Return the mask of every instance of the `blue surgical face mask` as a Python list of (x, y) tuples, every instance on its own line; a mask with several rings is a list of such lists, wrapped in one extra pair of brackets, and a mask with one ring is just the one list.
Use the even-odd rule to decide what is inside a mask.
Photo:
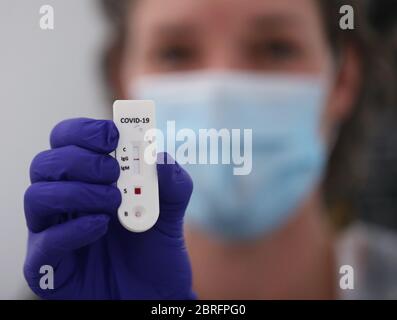
[(175, 121), (177, 131), (184, 128), (193, 129), (198, 135), (199, 129), (241, 129), (241, 142), (244, 142), (243, 129), (252, 129), (252, 144), (242, 145), (240, 152), (248, 159), (252, 150), (251, 171), (248, 163), (244, 171), (249, 175), (235, 175), (236, 164), (193, 164), (185, 166), (192, 177), (194, 184), (194, 190), (187, 212), (187, 222), (192, 225), (225, 240), (249, 240), (271, 232), (283, 226), (301, 204), (314, 189), (321, 178), (326, 160), (324, 143), (320, 134), (320, 121), (325, 104), (326, 84), (322, 77), (283, 75), (262, 75), (247, 73), (220, 73), (198, 72), (146, 77), (132, 84), (131, 96), (140, 99), (153, 99), (157, 106), (157, 127), (163, 131), (165, 136), (167, 121)]

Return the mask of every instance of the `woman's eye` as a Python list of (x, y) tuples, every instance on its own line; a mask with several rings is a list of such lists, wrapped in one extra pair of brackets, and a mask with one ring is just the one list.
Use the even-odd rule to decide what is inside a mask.
[(280, 41), (274, 40), (276, 41), (266, 41), (261, 43), (257, 43), (252, 46), (252, 53), (256, 58), (265, 59), (272, 61), (283, 61), (296, 58), (300, 53), (299, 48), (294, 44), (287, 41)]
[(159, 49), (156, 55), (157, 56), (157, 60), (162, 64), (175, 65), (186, 64), (190, 62), (194, 59), (195, 54), (194, 49), (191, 48), (186, 46), (167, 46), (169, 47), (164, 47)]

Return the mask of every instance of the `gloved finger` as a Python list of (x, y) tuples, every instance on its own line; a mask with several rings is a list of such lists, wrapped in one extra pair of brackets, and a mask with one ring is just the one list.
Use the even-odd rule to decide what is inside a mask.
[(164, 220), (182, 220), (185, 211), (191, 196), (193, 188), (193, 183), (189, 174), (169, 155), (165, 153), (158, 153), (158, 162), (157, 166), (159, 185), (160, 209), (160, 218)]
[(96, 120), (84, 118), (79, 118), (62, 121), (52, 130), (50, 138), (51, 148), (57, 148), (69, 145), (74, 145), (100, 153), (109, 153), (115, 150), (117, 146), (119, 138), (119, 133), (113, 121), (105, 120)]
[(27, 190), (24, 198), (25, 214), (28, 228), (33, 232), (40, 232), (52, 225), (59, 223), (65, 214), (90, 213), (94, 213), (101, 212), (112, 215), (116, 214), (118, 208), (121, 202), (121, 195), (118, 189), (114, 186), (90, 184), (79, 182), (65, 182), (43, 182), (32, 184)]
[(32, 183), (43, 181), (59, 181), (63, 180), (70, 181), (77, 181), (100, 184), (110, 184), (117, 181), (120, 173), (120, 169), (117, 160), (108, 155), (100, 154), (75, 146), (67, 146), (42, 152), (36, 156), (32, 162), (30, 169), (30, 175)]
[[(95, 242), (106, 234), (108, 228), (109, 216), (101, 214), (95, 214), (81, 217), (61, 224), (55, 225), (39, 233), (30, 233), (29, 236), (27, 256), (24, 267), (24, 274), (26, 279), (31, 287), (38, 287), (39, 283), (35, 280), (42, 276), (39, 271), (42, 266), (47, 265), (51, 266), (55, 269), (60, 267), (58, 264), (60, 259), (66, 254), (73, 251)], [(55, 282), (59, 284), (61, 276), (69, 277), (58, 270), (57, 271)]]

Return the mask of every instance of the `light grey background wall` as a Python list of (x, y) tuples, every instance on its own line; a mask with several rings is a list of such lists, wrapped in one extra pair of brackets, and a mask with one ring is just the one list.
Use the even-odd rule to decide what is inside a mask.
[[(28, 297), (30, 292), (25, 286), (22, 271), (27, 234), (23, 211), (23, 194), (29, 183), (28, 171), (30, 162), (36, 153), (49, 147), (48, 136), (51, 129), (57, 122), (65, 118), (85, 116), (99, 118), (107, 118), (110, 114), (110, 107), (106, 103), (104, 91), (101, 86), (100, 71), (98, 67), (102, 48), (106, 37), (105, 26), (96, 0), (0, 0), (0, 137), (1, 154), (0, 165), (0, 299), (11, 299)], [(53, 6), (55, 11), (55, 30), (45, 32), (39, 28), (40, 7), (47, 4)]]

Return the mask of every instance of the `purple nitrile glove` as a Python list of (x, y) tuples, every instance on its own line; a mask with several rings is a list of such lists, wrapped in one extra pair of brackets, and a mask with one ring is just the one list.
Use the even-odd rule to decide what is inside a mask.
[[(84, 119), (74, 119), (61, 122), (53, 130), (51, 136), (51, 150), (40, 153), (32, 162), (30, 173), (32, 185), (26, 191), (24, 200), (25, 212), (29, 234), (27, 253), (24, 268), (24, 275), (30, 287), (39, 297), (47, 299), (190, 299), (195, 298), (192, 288), (192, 279), (190, 263), (183, 236), (183, 218), (192, 190), (192, 179), (178, 164), (157, 164), (160, 200), (160, 214), (159, 219), (153, 228), (143, 233), (132, 233), (123, 228), (117, 219), (117, 210), (121, 202), (121, 195), (115, 185), (120, 173), (119, 165), (115, 159), (108, 154), (116, 149), (120, 137), (113, 121)], [(40, 272), (40, 268), (47, 265), (54, 269), (54, 289), (41, 289), (40, 280), (43, 276)], [(163, 153), (158, 156), (168, 158)]]

